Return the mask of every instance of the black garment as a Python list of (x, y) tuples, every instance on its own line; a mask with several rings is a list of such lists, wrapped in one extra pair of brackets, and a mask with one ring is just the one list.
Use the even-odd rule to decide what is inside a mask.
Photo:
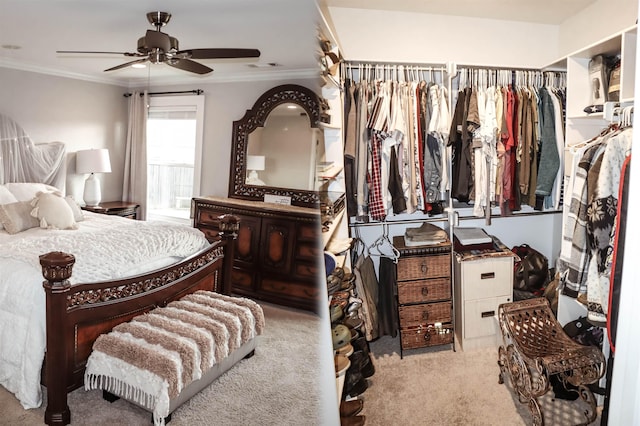
[(392, 197), (392, 205), (394, 214), (398, 214), (407, 211), (406, 202), (402, 186), (402, 179), (399, 172), (398, 162), (396, 152), (396, 147), (392, 145), (391, 150), (388, 189)]
[(389, 335), (396, 338), (399, 327), (397, 309), (397, 301), (395, 296), (396, 280), (396, 265), (392, 259), (385, 257), (381, 257), (379, 268), (379, 298), (378, 303), (379, 325), (379, 335)]
[(467, 125), (467, 113), (471, 96), (471, 89), (467, 88), (459, 92), (454, 114), (451, 125), (448, 145), (452, 146), (452, 191), (451, 196), (461, 202), (467, 202), (470, 200), (471, 190), (473, 183), (473, 174), (471, 158), (472, 152), (471, 153), (472, 136)]

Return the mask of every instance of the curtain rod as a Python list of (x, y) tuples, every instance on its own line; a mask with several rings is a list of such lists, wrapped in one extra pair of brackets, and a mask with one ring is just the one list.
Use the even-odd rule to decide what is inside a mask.
[[(150, 92), (147, 94), (151, 96), (155, 95), (159, 95), (178, 94), (187, 94), (191, 93), (193, 94), (200, 95), (205, 92), (201, 89), (194, 89), (196, 90), (177, 91), (155, 92)], [(127, 97), (133, 96), (132, 95), (132, 93), (126, 93), (122, 96)], [(140, 93), (140, 96), (143, 96), (143, 93)]]

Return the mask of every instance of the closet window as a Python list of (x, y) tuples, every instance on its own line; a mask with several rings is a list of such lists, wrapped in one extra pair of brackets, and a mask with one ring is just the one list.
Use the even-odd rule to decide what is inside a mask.
[(148, 189), (147, 202), (147, 215), (149, 220), (165, 220), (189, 223), (190, 204), (191, 198), (200, 194), (200, 179), (204, 106), (204, 96), (169, 96), (159, 97), (155, 96), (150, 98), (147, 126), (147, 185)]

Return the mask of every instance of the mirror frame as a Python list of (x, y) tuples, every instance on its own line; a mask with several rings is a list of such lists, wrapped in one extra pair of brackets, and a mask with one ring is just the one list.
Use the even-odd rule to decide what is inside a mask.
[(233, 198), (257, 201), (264, 201), (265, 194), (290, 197), (291, 205), (303, 207), (319, 208), (319, 196), (317, 191), (267, 186), (246, 185), (246, 171), (247, 150), (250, 133), (259, 127), (263, 127), (271, 111), (279, 105), (286, 103), (295, 103), (305, 110), (310, 120), (310, 128), (319, 128), (320, 112), (320, 101), (317, 94), (310, 89), (303, 86), (292, 84), (285, 84), (273, 88), (264, 93), (255, 103), (252, 109), (246, 111), (242, 119), (233, 122), (233, 127), (231, 157), (231, 167), (228, 197)]

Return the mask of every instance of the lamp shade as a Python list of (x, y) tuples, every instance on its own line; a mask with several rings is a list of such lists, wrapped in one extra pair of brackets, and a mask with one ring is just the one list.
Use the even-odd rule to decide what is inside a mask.
[(253, 170), (260, 171), (265, 169), (265, 156), (248, 155), (247, 158), (247, 170)]
[(80, 174), (91, 173), (110, 173), (111, 169), (109, 153), (108, 149), (91, 149), (89, 150), (85, 150), (77, 151), (76, 156), (76, 172)]

